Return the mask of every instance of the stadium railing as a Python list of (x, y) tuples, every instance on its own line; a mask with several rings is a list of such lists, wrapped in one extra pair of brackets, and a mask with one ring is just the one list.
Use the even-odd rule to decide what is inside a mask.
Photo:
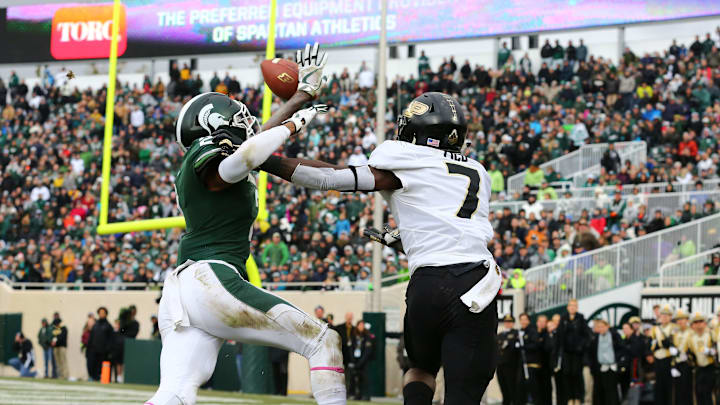
[[(544, 163), (539, 166), (544, 172), (547, 167), (552, 167), (560, 176), (568, 179), (572, 179), (573, 183), (582, 185), (590, 174), (600, 174), (600, 162), (603, 154), (609, 148), (607, 143), (584, 145), (572, 152)], [(645, 141), (633, 141), (629, 142), (619, 142), (614, 144), (616, 150), (620, 156), (622, 161), (629, 160), (635, 164), (645, 162), (647, 154), (647, 147)], [(524, 171), (508, 177), (507, 188), (510, 194), (521, 191), (523, 187), (526, 171)]]
[[(616, 144), (616, 149), (620, 157), (621, 162), (629, 161), (634, 165), (644, 165), (647, 159), (647, 148), (645, 142), (641, 141), (642, 142), (625, 142), (620, 145)], [(571, 177), (575, 187), (580, 187), (584, 185), (590, 176), (598, 177), (601, 172), (601, 165), (600, 163), (602, 155), (607, 148), (605, 148), (596, 160), (597, 164), (575, 173)], [(593, 149), (592, 158), (590, 159), (595, 159), (597, 153)]]
[[(140, 282), (122, 283), (112, 282), (90, 283), (79, 282), (75, 283), (33, 282), (22, 282), (14, 281), (4, 275), (0, 275), (0, 281), (13, 289), (22, 290), (37, 289), (35, 290), (69, 291), (103, 290), (110, 291), (159, 290), (164, 283), (151, 281), (146, 283)], [(263, 288), (275, 290), (279, 289), (290, 290), (297, 290), (331, 288), (335, 290), (344, 291), (356, 290), (357, 291), (366, 291), (372, 288), (371, 282), (367, 281), (357, 281), (342, 280), (334, 282), (267, 282), (262, 284)], [(383, 287), (404, 282), (409, 280), (409, 273), (400, 273), (394, 275), (383, 277), (381, 283)]]
[[(665, 215), (672, 214), (676, 210), (681, 208), (685, 202), (694, 203), (700, 210), (706, 200), (720, 201), (720, 190), (716, 189), (711, 191), (700, 191), (665, 193), (639, 194), (626, 194), (621, 197), (625, 202), (634, 201), (646, 206), (647, 215), (653, 215), (656, 210), (661, 210)], [(556, 200), (547, 200), (539, 201), (544, 210), (552, 210), (555, 216), (562, 210), (568, 216), (575, 218), (579, 217), (583, 210), (588, 210), (592, 216), (592, 210), (596, 208), (607, 208), (596, 198), (584, 197), (582, 198), (560, 198)], [(501, 210), (507, 207), (514, 213), (518, 213), (525, 203), (524, 201), (510, 201), (506, 202), (494, 202), (489, 205), (491, 211)], [(612, 201), (612, 197), (608, 197), (608, 203)]]
[[(559, 187), (563, 193), (571, 192), (573, 198), (587, 198), (594, 197), (598, 189), (611, 196), (617, 191), (624, 195), (627, 194), (633, 194), (635, 188), (638, 189), (639, 194), (649, 194), (655, 192), (664, 193), (667, 186), (672, 185), (675, 192), (710, 191), (720, 189), (720, 178), (715, 179), (702, 179), (702, 190), (697, 190), (694, 182), (687, 183), (671, 182), (662, 182), (635, 184), (628, 184), (620, 186), (606, 186), (584, 187)], [(532, 190), (532, 194), (539, 194), (539, 190)], [(555, 185), (557, 183), (552, 183), (551, 186)]]
[(665, 264), (661, 266), (658, 276), (646, 279), (646, 286), (663, 287), (686, 287), (701, 286), (703, 281), (707, 279), (717, 279), (719, 275), (706, 275), (704, 272), (704, 264), (712, 262), (713, 255), (720, 255), (720, 248), (714, 248), (688, 257)]
[(720, 214), (715, 214), (710, 216), (623, 242), (566, 258), (559, 258), (552, 262), (529, 269), (524, 273), (527, 311), (536, 312), (566, 304), (569, 298), (582, 298), (618, 287), (625, 284), (642, 281), (649, 277), (657, 275), (664, 264), (671, 263), (683, 258), (693, 256), (699, 251), (710, 249), (720, 241)]

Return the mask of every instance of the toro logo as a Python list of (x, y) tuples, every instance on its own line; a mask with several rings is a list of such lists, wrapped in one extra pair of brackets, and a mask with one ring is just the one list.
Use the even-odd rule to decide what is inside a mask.
[[(51, 44), (51, 54), (56, 59), (80, 59), (109, 58), (112, 32), (112, 5), (102, 5), (100, 6), (85, 6), (61, 8), (56, 11), (52, 21)], [(126, 13), (123, 5), (120, 10), (118, 46), (118, 56), (123, 55), (127, 47), (126, 24)]]

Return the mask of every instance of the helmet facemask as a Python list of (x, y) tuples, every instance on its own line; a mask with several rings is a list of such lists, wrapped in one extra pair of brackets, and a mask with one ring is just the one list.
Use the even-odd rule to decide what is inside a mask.
[(239, 111), (234, 114), (229, 125), (233, 127), (240, 128), (244, 129), (246, 135), (244, 139), (249, 139), (259, 133), (261, 129), (258, 121), (256, 117), (252, 115), (246, 106), (242, 103), (236, 101), (240, 107)]

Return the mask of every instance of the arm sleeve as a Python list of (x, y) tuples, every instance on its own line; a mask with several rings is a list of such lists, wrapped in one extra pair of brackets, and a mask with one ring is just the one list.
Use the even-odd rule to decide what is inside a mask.
[(354, 191), (373, 191), (375, 188), (375, 180), (373, 174), (368, 166), (351, 166), (347, 168), (338, 169), (325, 167), (313, 167), (299, 164), (295, 169), (291, 177), (292, 182), (307, 188), (323, 190)]
[(242, 143), (238, 149), (231, 155), (224, 159), (218, 166), (218, 172), (223, 181), (230, 183), (236, 183), (246, 178), (251, 171), (260, 165), (286, 141), (290, 135), (290, 130), (284, 126), (279, 126), (270, 129), (259, 134)]

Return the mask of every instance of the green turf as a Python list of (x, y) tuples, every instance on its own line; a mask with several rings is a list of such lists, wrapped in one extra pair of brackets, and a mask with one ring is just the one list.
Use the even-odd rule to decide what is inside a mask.
[[(0, 381), (0, 404), (11, 403), (15, 405), (31, 405), (35, 404), (50, 405), (105, 403), (120, 404), (120, 403), (139, 404), (151, 396), (156, 387), (149, 385), (127, 384), (110, 384), (106, 385), (90, 382), (75, 382), (47, 379), (30, 379), (24, 378), (2, 377)], [(222, 404), (268, 404), (272, 405), (287, 404), (314, 404), (315, 402), (307, 396), (290, 396), (286, 397), (265, 395), (254, 395), (220, 391), (200, 390), (198, 394), (199, 400), (197, 405), (208, 404), (214, 404), (214, 399)], [(367, 404), (367, 402), (348, 401), (348, 404)], [(393, 400), (375, 401), (376, 402), (393, 403)]]

